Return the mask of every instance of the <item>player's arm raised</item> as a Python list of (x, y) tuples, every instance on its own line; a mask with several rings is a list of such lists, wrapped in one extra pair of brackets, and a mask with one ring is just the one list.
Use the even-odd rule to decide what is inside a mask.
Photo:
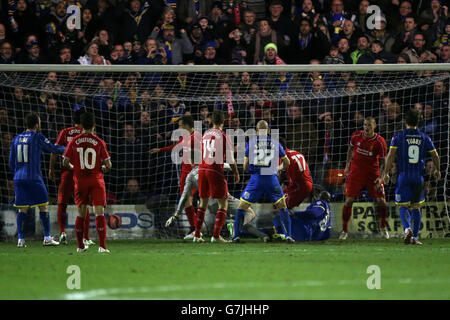
[(437, 150), (432, 150), (430, 153), (435, 169), (433, 175), (435, 176), (436, 180), (440, 180), (441, 179), (440, 164), (440, 158), (437, 152)]
[(385, 162), (384, 169), (382, 175), (382, 179), (385, 184), (388, 184), (389, 182), (389, 173), (392, 168), (393, 164), (394, 163), (397, 151), (397, 148), (391, 147), (387, 156), (384, 162)]

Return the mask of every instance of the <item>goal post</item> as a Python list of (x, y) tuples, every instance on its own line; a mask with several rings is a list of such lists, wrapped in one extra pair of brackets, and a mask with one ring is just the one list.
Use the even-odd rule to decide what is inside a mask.
[[(146, 66), (130, 65), (108, 66), (52, 65), (0, 65), (0, 119), (2, 148), (0, 174), (3, 203), (11, 201), (11, 175), (8, 169), (9, 143), (13, 136), (23, 130), (23, 117), (30, 111), (38, 112), (42, 120), (42, 132), (54, 143), (60, 130), (73, 124), (73, 112), (82, 107), (95, 113), (97, 133), (107, 144), (113, 163), (113, 170), (105, 175), (109, 205), (143, 205), (156, 214), (157, 237), (181, 237), (186, 232), (187, 222), (184, 216), (171, 227), (165, 228), (164, 223), (175, 210), (179, 195), (180, 165), (172, 162), (171, 152), (150, 153), (150, 149), (159, 149), (174, 144), (172, 135), (181, 116), (190, 114), (196, 122), (196, 128), (203, 133), (211, 125), (210, 114), (217, 108), (227, 115), (226, 130), (253, 130), (257, 121), (264, 119), (286, 139), (289, 147), (303, 153), (311, 171), (314, 183), (332, 194), (334, 212), (333, 223), (338, 228), (341, 218), (341, 205), (344, 200), (345, 179), (342, 175), (351, 134), (361, 128), (365, 117), (374, 117), (377, 124), (376, 132), (383, 136), (388, 146), (394, 133), (404, 128), (403, 115), (410, 108), (416, 108), (421, 115), (419, 128), (431, 137), (440, 155), (442, 179), (437, 182), (430, 176), (433, 162), (426, 160), (425, 179), (426, 202), (436, 204), (436, 209), (424, 208), (424, 220), (439, 217), (440, 225), (424, 223), (423, 235), (450, 236), (450, 220), (448, 202), (450, 198), (450, 150), (449, 90), (450, 64), (431, 64), (323, 65), (214, 65)], [(349, 230), (363, 236), (377, 232), (376, 218), (370, 218), (370, 196), (365, 191), (359, 200), (362, 204)], [(48, 188), (50, 199), (56, 204), (58, 179), (54, 182), (48, 179), (49, 155), (44, 155), (42, 165), (44, 180)], [(230, 193), (238, 199), (249, 177), (243, 173), (240, 164), (241, 182), (233, 185), (231, 174), (228, 180)], [(385, 186), (387, 201), (393, 204), (396, 182), (395, 167), (392, 172), (393, 182)], [(390, 208), (393, 221), (398, 218), (394, 217), (395, 208)]]

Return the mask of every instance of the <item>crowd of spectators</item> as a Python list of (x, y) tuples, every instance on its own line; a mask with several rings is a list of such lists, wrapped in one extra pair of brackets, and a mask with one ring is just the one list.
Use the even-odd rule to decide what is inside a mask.
[[(215, 108), (228, 112), (227, 128), (248, 130), (259, 119), (267, 120), (272, 129), (278, 129), (287, 139), (290, 147), (303, 153), (310, 165), (314, 181), (327, 187), (338, 198), (342, 196), (342, 184), (332, 184), (328, 178), (330, 169), (343, 169), (348, 143), (352, 132), (361, 128), (364, 117), (371, 116), (377, 120), (377, 130), (385, 139), (388, 145), (394, 132), (403, 128), (402, 115), (408, 108), (417, 108), (423, 116), (420, 128), (430, 135), (445, 156), (447, 150), (449, 87), (448, 77), (442, 81), (430, 81), (424, 85), (362, 94), (359, 89), (369, 78), (386, 80), (390, 76), (377, 73), (288, 73), (252, 74), (247, 72), (198, 74), (134, 72), (118, 74), (57, 73), (49, 72), (44, 75), (32, 91), (20, 86), (3, 86), (0, 92), (1, 156), (0, 181), (6, 181), (8, 147), (13, 136), (22, 129), (21, 119), (30, 110), (41, 114), (44, 134), (55, 142), (58, 131), (72, 124), (71, 112), (83, 108), (94, 111), (97, 117), (97, 133), (108, 142), (115, 168), (107, 178), (110, 203), (129, 203), (135, 199), (140, 202), (143, 196), (160, 192), (177, 195), (177, 171), (168, 154), (149, 155), (149, 149), (167, 145), (180, 117), (189, 113), (206, 128), (210, 125), (209, 115)], [(131, 65), (320, 64), (450, 63), (450, 20), (446, 1), (409, 1), (389, 0), (367, 1), (327, 0), (235, 1), (181, 0), (122, 1), (118, 0), (43, 1), (5, 0), (0, 12), (0, 64), (20, 63), (31, 64)], [(67, 29), (68, 5), (77, 5), (81, 10), (81, 29)], [(437, 73), (427, 71), (420, 74), (404, 74), (405, 78), (429, 78)], [(369, 5), (378, 5), (382, 11), (379, 16), (367, 11)], [(344, 89), (339, 96), (326, 95), (329, 89)], [(280, 99), (254, 99), (263, 95), (272, 96), (283, 93)], [(231, 187), (231, 191), (238, 195), (243, 188), (243, 183)], [(291, 92), (307, 92), (307, 98), (297, 99)], [(56, 184), (48, 183), (50, 194), (56, 196)], [(5, 188), (2, 192), (2, 199), (10, 194)], [(426, 192), (440, 197), (442, 192)], [(398, 80), (402, 77), (397, 73), (392, 80)], [(217, 97), (212, 101), (204, 96)], [(3, 190), (9, 183), (1, 183)]]

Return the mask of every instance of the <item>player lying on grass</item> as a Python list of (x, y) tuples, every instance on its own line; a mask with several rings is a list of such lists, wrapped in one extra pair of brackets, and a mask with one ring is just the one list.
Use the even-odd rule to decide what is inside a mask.
[[(313, 201), (307, 208), (305, 211), (293, 211), (291, 218), (291, 231), (292, 237), (296, 242), (317, 241), (325, 240), (329, 238), (331, 234), (331, 228), (330, 209), (329, 202), (331, 197), (327, 191), (322, 191), (319, 196), (314, 196)], [(246, 232), (241, 232), (241, 237), (243, 237), (250, 234), (257, 237), (262, 238), (267, 242), (271, 238), (285, 240), (285, 236), (281, 234), (283, 231), (281, 227), (275, 229), (276, 233), (273, 232), (273, 228), (263, 228), (257, 229), (253, 227), (260, 234), (256, 234), (252, 231), (251, 233), (247, 228)], [(265, 236), (261, 236), (262, 233)]]
[(213, 235), (210, 242), (228, 242), (219, 235), (226, 220), (228, 204), (227, 198), (228, 196), (228, 188), (223, 169), (225, 162), (229, 163), (234, 175), (234, 182), (238, 183), (240, 178), (236, 163), (232, 144), (229, 136), (222, 130), (225, 120), (224, 114), (220, 110), (215, 110), (212, 115), (213, 128), (205, 132), (202, 139), (202, 162), (199, 167), (199, 193), (200, 201), (196, 216), (195, 231), (193, 242), (205, 242), (201, 237), (201, 230), (210, 198), (211, 199), (216, 199), (219, 207), (217, 212)]
[(89, 247), (83, 243), (84, 230), (86, 214), (86, 207), (89, 203), (93, 205), (96, 218), (96, 226), (99, 242), (98, 253), (107, 253), (111, 252), (106, 248), (106, 220), (104, 214), (104, 209), (106, 205), (106, 191), (103, 173), (109, 171), (112, 166), (105, 142), (94, 134), (95, 130), (95, 119), (93, 113), (84, 113), (81, 117), (81, 124), (83, 128), (83, 133), (71, 139), (63, 155), (63, 165), (67, 168), (73, 169), (74, 180), (75, 184), (74, 190), (75, 198), (75, 202), (78, 208), (78, 215), (76, 219), (75, 226), (78, 247), (76, 252), (84, 252)]
[[(284, 150), (278, 141), (269, 136), (269, 127), (266, 121), (262, 120), (257, 123), (256, 130), (257, 135), (247, 143), (245, 152), (244, 171), (248, 171), (251, 175), (249, 182), (241, 195), (239, 207), (236, 213), (234, 225), (234, 233), (231, 242), (239, 242), (241, 228), (245, 215), (245, 211), (253, 204), (259, 201), (263, 195), (266, 195), (279, 210), (283, 232), (288, 242), (295, 242), (291, 235), (291, 220), (286, 205), (284, 194), (277, 177), (278, 171), (288, 169), (290, 162)], [(282, 165), (278, 166), (279, 159), (282, 159)]]
[[(398, 184), (395, 193), (395, 204), (400, 207), (400, 217), (405, 231), (404, 244), (422, 244), (418, 239), (421, 221), (421, 205), (425, 202), (424, 181), (423, 175), (425, 167), (425, 160), (430, 154), (435, 167), (433, 174), (438, 181), (441, 176), (440, 169), (440, 159), (436, 149), (429, 136), (417, 129), (419, 121), (419, 114), (417, 110), (411, 109), (405, 114), (406, 129), (395, 134), (391, 141), (390, 150), (386, 160), (386, 164), (383, 174), (383, 181), (389, 184), (389, 177), (388, 173), (391, 169), (394, 162), (397, 156)], [(411, 216), (413, 223), (413, 228), (411, 231)]]
[[(182, 210), (185, 206), (185, 204), (193, 189), (198, 189), (198, 167), (195, 167), (187, 176), (185, 182), (184, 189), (180, 199), (178, 203), (176, 212), (166, 222), (165, 226), (168, 227), (174, 223), (182, 214)], [(230, 216), (234, 216), (239, 204), (239, 200), (228, 194), (228, 205), (227, 214)], [(208, 215), (213, 215), (215, 216), (218, 210), (218, 202), (214, 199), (209, 201), (207, 210), (205, 216), (205, 221), (209, 221), (207, 220)], [(244, 220), (244, 228), (255, 218), (255, 214), (251, 208), (249, 208), (246, 213)], [(189, 240), (193, 239), (195, 231), (188, 234), (184, 237), (184, 240)], [(225, 169), (232, 170), (228, 164), (224, 164)], [(261, 236), (264, 238), (266, 235), (258, 233), (253, 233), (257, 236)], [(250, 228), (253, 232), (251, 224)]]
[[(180, 195), (185, 194), (181, 208), (184, 209), (192, 232), (194, 232), (196, 215), (195, 209), (192, 203), (193, 196), (198, 188), (198, 182), (195, 188), (190, 188), (190, 193), (184, 193), (187, 177), (193, 168), (197, 168), (198, 167), (194, 160), (196, 159), (195, 153), (197, 150), (195, 146), (200, 149), (202, 136), (199, 132), (194, 130), (194, 121), (192, 117), (188, 115), (185, 115), (178, 120), (179, 128), (185, 130), (189, 133), (189, 137), (183, 137), (175, 144), (162, 148), (155, 148), (150, 150), (150, 154), (161, 152), (171, 152), (177, 145), (183, 147), (182, 169), (179, 183)], [(200, 153), (200, 150), (197, 151)]]
[(364, 120), (364, 129), (353, 133), (348, 150), (345, 171), (346, 180), (345, 202), (342, 211), (343, 229), (339, 239), (344, 240), (348, 238), (348, 226), (352, 213), (352, 208), (354, 200), (360, 196), (363, 189), (365, 188), (371, 197), (376, 199), (376, 207), (380, 220), (381, 235), (388, 240), (389, 236), (386, 227), (386, 220), (388, 212), (385, 196), (383, 182), (380, 176), (381, 171), (384, 164), (384, 159), (387, 153), (385, 139), (375, 132), (376, 122), (374, 118), (369, 117)]
[[(74, 188), (73, 171), (67, 169), (61, 166), (61, 179), (58, 188), (58, 204), (57, 217), (60, 229), (60, 235), (59, 240), (60, 244), (64, 244), (67, 245), (67, 236), (65, 231), (65, 227), (67, 223), (67, 206), (72, 197)], [(60, 131), (55, 144), (61, 146), (67, 146), (70, 140), (81, 133), (83, 129), (80, 123), (80, 116), (87, 111), (82, 107), (74, 113), (74, 126), (66, 128)], [(89, 238), (90, 218), (89, 210), (86, 206), (87, 213), (86, 214), (84, 232), (84, 243), (89, 246), (96, 244)], [(51, 181), (55, 181), (55, 164), (58, 158), (57, 154), (52, 154), (50, 159), (49, 172), (49, 178)]]
[(10, 168), (14, 174), (15, 207), (19, 209), (17, 217), (18, 247), (26, 247), (22, 227), (28, 208), (39, 207), (40, 213), (40, 218), (44, 232), (43, 246), (52, 246), (59, 245), (50, 235), (50, 221), (48, 209), (48, 195), (46, 187), (43, 181), (41, 170), (41, 157), (42, 151), (61, 154), (66, 147), (53, 145), (45, 136), (39, 133), (41, 126), (41, 118), (35, 113), (30, 113), (25, 118), (25, 122), (27, 130), (16, 136), (12, 141), (9, 159), (9, 164)]

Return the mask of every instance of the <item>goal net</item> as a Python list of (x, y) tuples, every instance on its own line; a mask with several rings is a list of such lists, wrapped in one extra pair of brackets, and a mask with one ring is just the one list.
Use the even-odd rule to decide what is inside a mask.
[[(172, 136), (182, 115), (190, 114), (196, 122), (196, 128), (203, 132), (210, 127), (212, 110), (221, 109), (228, 115), (225, 129), (251, 129), (261, 119), (268, 121), (270, 128), (279, 130), (279, 135), (286, 138), (289, 147), (302, 153), (308, 163), (314, 184), (332, 193), (334, 231), (338, 232), (345, 190), (344, 167), (351, 133), (362, 129), (364, 117), (374, 117), (377, 124), (376, 132), (383, 136), (388, 146), (394, 133), (404, 128), (403, 113), (412, 107), (421, 112), (420, 129), (429, 135), (435, 144), (440, 155), (442, 179), (436, 182), (430, 175), (433, 165), (430, 158), (426, 163), (425, 178), (426, 202), (431, 205), (423, 210), (423, 217), (441, 219), (424, 226), (422, 235), (445, 236), (450, 234), (448, 201), (450, 196), (449, 171), (449, 64), (422, 64), (418, 65), (354, 65), (210, 66), (58, 66), (0, 65), (0, 98), (1, 152), (0, 169), (1, 203), (10, 205), (14, 200), (12, 177), (8, 169), (9, 148), (13, 137), (24, 130), (23, 117), (30, 111), (38, 112), (42, 118), (42, 133), (54, 143), (60, 130), (73, 125), (73, 112), (83, 107), (96, 114), (96, 133), (106, 141), (113, 163), (113, 170), (105, 175), (108, 205), (141, 205), (152, 213), (156, 237), (182, 237), (189, 229), (184, 215), (168, 228), (164, 226), (165, 222), (175, 211), (179, 195), (180, 164), (173, 164), (171, 152), (148, 153), (152, 149), (173, 145)], [(373, 199), (364, 191), (357, 202), (362, 204), (354, 210), (355, 219), (372, 219), (368, 221), (356, 220), (354, 232), (374, 231), (378, 229), (376, 211), (370, 209)], [(56, 204), (59, 179), (52, 181), (48, 179), (49, 157), (47, 153), (42, 159), (43, 176), (48, 189), (51, 204)], [(398, 219), (398, 214), (393, 204), (396, 185), (396, 168), (391, 171), (392, 182), (385, 186), (387, 200), (390, 204), (391, 230)], [(244, 174), (237, 185), (228, 174), (229, 193), (238, 199), (250, 176)], [(194, 207), (199, 196), (194, 195)], [(266, 205), (265, 210), (270, 212), (270, 205)]]

